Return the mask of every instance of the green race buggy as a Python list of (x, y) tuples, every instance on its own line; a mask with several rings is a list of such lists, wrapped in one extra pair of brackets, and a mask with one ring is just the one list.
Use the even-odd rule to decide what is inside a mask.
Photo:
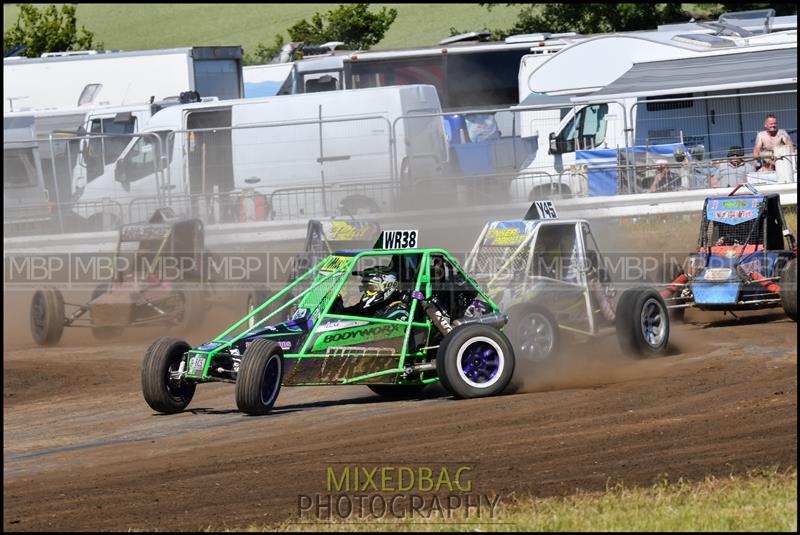
[[(198, 384), (223, 381), (235, 384), (235, 397), (238, 410), (251, 415), (267, 414), (272, 408), (282, 386), (343, 385), (364, 384), (380, 395), (392, 398), (416, 397), (428, 384), (439, 381), (457, 399), (499, 395), (512, 379), (515, 357), (510, 343), (501, 330), (507, 320), (494, 302), (481, 290), (449, 253), (441, 249), (398, 248), (416, 246), (416, 231), (389, 231), (382, 234), (383, 248), (331, 254), (213, 340), (194, 348), (182, 340), (166, 337), (156, 340), (146, 352), (142, 373), (143, 396), (151, 408), (162, 413), (177, 413), (187, 408)], [(381, 317), (365, 304), (364, 295), (371, 295), (363, 282), (378, 273), (391, 280), (395, 297), (392, 314)], [(284, 310), (297, 304), (292, 320), (280, 321)], [(306, 281), (312, 282), (289, 300), (283, 299)], [(255, 315), (263, 316), (251, 326), (250, 319)]]

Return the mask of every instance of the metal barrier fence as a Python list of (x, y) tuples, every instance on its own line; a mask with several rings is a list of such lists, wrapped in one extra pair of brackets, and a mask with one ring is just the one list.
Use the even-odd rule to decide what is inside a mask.
[[(53, 134), (46, 145), (38, 140), (41, 160), (41, 201), (16, 196), (27, 213), (45, 210), (51, 219), (37, 233), (112, 230), (122, 224), (147, 219), (158, 206), (171, 206), (179, 213), (200, 218), (207, 223), (323, 217), (339, 213), (383, 212), (528, 201), (544, 197), (613, 195), (651, 191), (663, 158), (672, 177), (654, 191), (700, 188), (710, 184), (719, 166), (728, 165), (730, 147), (738, 144), (747, 163), (753, 163), (752, 148), (767, 112), (777, 114), (780, 126), (796, 137), (796, 90), (774, 91), (649, 100), (637, 103), (609, 102), (584, 106), (520, 107), (452, 113), (415, 114), (389, 119), (385, 116), (322, 118), (301, 121), (187, 129), (143, 134)], [(726, 171), (726, 182), (733, 176), (758, 183), (796, 182), (796, 149), (782, 147), (775, 151), (775, 171)], [(4, 236), (21, 235), (11, 222), (22, 210), (4, 214)], [(4, 179), (5, 197), (14, 200), (14, 191)], [(117, 152), (122, 156), (112, 163), (105, 155)]]
[(648, 145), (681, 143), (689, 148), (701, 147), (706, 158), (724, 158), (732, 147), (744, 148), (745, 154), (752, 154), (758, 132), (764, 129), (763, 125), (767, 114), (774, 114), (778, 120), (779, 128), (795, 133), (797, 129), (797, 90), (738, 92), (734, 95), (728, 94), (694, 96), (690, 98), (649, 99), (634, 104), (629, 111), (629, 124), (636, 124), (635, 145)]

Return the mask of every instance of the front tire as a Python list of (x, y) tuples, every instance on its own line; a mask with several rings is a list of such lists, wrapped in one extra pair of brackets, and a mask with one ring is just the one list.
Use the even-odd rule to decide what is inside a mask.
[(264, 339), (255, 339), (245, 351), (241, 361), (235, 389), (236, 404), (240, 411), (250, 415), (263, 415), (270, 412), (279, 393), (283, 375), (283, 354), (279, 345), (272, 341)]
[(445, 388), (456, 398), (469, 398), (484, 397), (501, 394), (508, 385), (513, 375), (515, 362), (513, 348), (506, 336), (496, 328), (478, 324), (467, 324), (454, 329), (443, 339), (438, 351), (436, 361), (439, 378)]
[(45, 288), (36, 292), (33, 297), (30, 310), (30, 326), (33, 339), (39, 346), (49, 346), (57, 344), (62, 336), (65, 318), (63, 297), (60, 291), (54, 288)]
[(632, 288), (627, 290), (621, 295), (617, 305), (616, 320), (616, 329), (618, 341), (622, 350), (626, 354), (635, 358), (644, 358), (658, 354), (665, 354), (667, 347), (670, 329), (669, 320), (669, 312), (663, 299), (657, 291), (649, 288)]
[(781, 276), (780, 287), (781, 300), (784, 310), (789, 318), (796, 322), (797, 320), (797, 263), (796, 259), (792, 259), (786, 265)]
[(184, 410), (192, 400), (197, 384), (171, 379), (171, 373), (178, 370), (184, 354), (192, 348), (188, 343), (180, 339), (169, 337), (160, 337), (146, 350), (142, 371), (142, 391), (146, 402), (155, 411), (168, 414), (178, 413)]

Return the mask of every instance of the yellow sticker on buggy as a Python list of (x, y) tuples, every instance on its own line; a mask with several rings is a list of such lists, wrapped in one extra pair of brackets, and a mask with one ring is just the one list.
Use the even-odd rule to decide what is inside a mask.
[(516, 246), (522, 243), (525, 239), (532, 231), (535, 226), (535, 222), (525, 221), (498, 221), (491, 223), (484, 237), (482, 246)]
[(339, 271), (351, 261), (353, 257), (345, 256), (337, 256), (329, 256), (321, 267), (321, 271), (326, 272), (334, 272)]
[(326, 230), (327, 235), (330, 240), (345, 241), (350, 241), (359, 240), (367, 238), (370, 229), (370, 225), (358, 225), (348, 221), (339, 221), (335, 220), (330, 222), (331, 226), (329, 231)]

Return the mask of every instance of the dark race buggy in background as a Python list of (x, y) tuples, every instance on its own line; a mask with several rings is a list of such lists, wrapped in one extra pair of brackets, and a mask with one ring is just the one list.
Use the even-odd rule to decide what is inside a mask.
[[(379, 222), (368, 220), (358, 220), (351, 217), (347, 219), (334, 217), (328, 220), (309, 220), (303, 250), (296, 254), (291, 260), (289, 274), (285, 284), (290, 284), (335, 251), (340, 250), (359, 250), (372, 248), (381, 233)], [(247, 299), (247, 313), (249, 314), (268, 299), (274, 292), (270, 292), (266, 285), (260, 285), (249, 292)], [(286, 294), (286, 300), (290, 299), (309, 285), (311, 281), (307, 280), (302, 284)], [(297, 305), (287, 308), (286, 316), (290, 320), (297, 308)], [(263, 316), (251, 316), (250, 327)]]
[(125, 225), (119, 231), (118, 243), (114, 258), (114, 279), (110, 282), (102, 283), (95, 287), (88, 302), (82, 305), (65, 302), (58, 288), (43, 288), (34, 294), (30, 311), (31, 334), (38, 345), (56, 345), (62, 336), (64, 327), (89, 327), (96, 338), (103, 340), (117, 336), (127, 327), (161, 324), (187, 328), (202, 321), (206, 310), (216, 297), (203, 268), (204, 252), (204, 227), (199, 219), (178, 218), (170, 208), (162, 208), (157, 210), (148, 222)]

